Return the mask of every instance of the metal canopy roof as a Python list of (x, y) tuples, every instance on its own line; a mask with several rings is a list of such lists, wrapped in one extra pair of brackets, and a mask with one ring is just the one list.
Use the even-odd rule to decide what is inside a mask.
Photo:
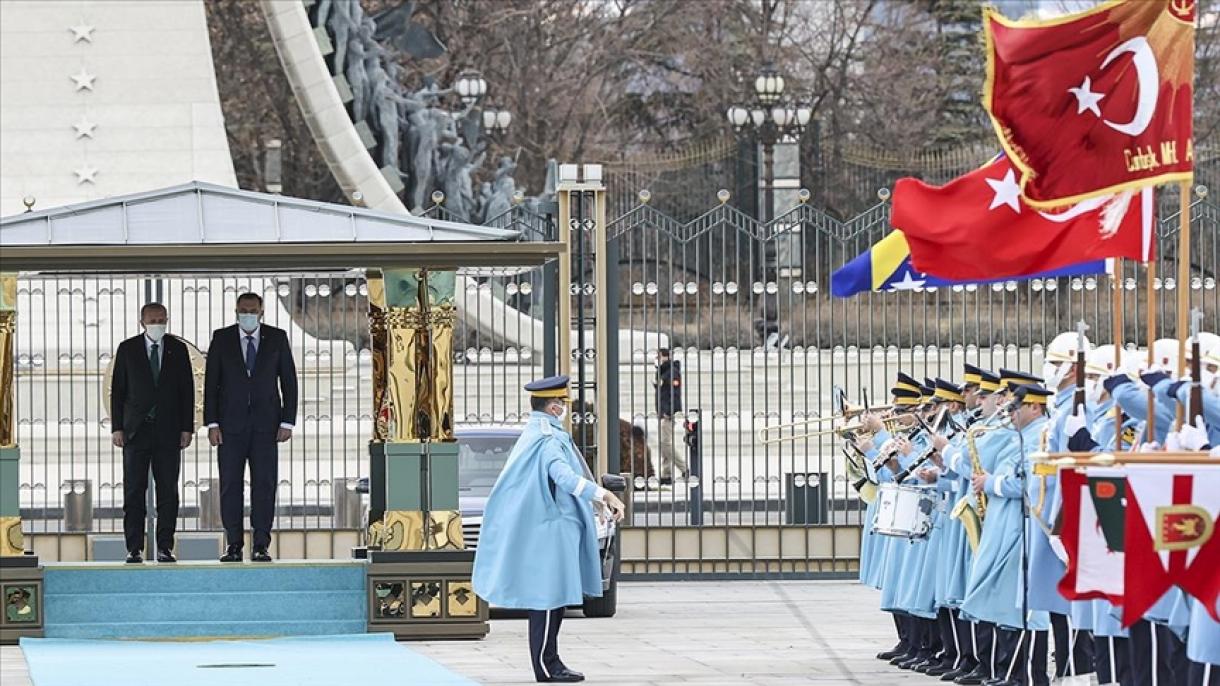
[(134, 272), (342, 269), (364, 267), (429, 267), (437, 269), (485, 266), (525, 266), (541, 264), (565, 252), (561, 243), (516, 242), (519, 232), (234, 189), (198, 182), (183, 185), (0, 218), (0, 267), (6, 271), (77, 271)]

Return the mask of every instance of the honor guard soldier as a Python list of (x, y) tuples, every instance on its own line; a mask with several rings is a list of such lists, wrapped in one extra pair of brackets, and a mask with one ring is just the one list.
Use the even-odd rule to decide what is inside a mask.
[(602, 576), (593, 503), (606, 505), (616, 521), (623, 517), (625, 506), (615, 495), (591, 482), (586, 464), (563, 425), (569, 402), (567, 376), (552, 376), (524, 386), (530, 394), (531, 414), (487, 500), (484, 521), (474, 561), (473, 583), (475, 592), (494, 606), (528, 610), (531, 660), (537, 682), (583, 682), (584, 676), (568, 668), (558, 656), (557, 636), (567, 606), (582, 604), (583, 597), (602, 595)]
[[(1059, 498), (1057, 477), (1029, 473), (1031, 516), (1040, 519), (1028, 521), (1029, 577), (1029, 608), (1049, 612), (1054, 644), (1055, 678), (1087, 674), (1093, 671), (1092, 641), (1088, 633), (1073, 625), (1069, 617), (1071, 603), (1058, 591), (1058, 583), (1066, 571), (1065, 565), (1051, 546), (1049, 535)], [(1068, 451), (1068, 436), (1065, 425), (1074, 414), (1087, 421), (1087, 406), (1075, 407), (1077, 371), (1083, 381), (1085, 368), (1077, 369), (1077, 363), (1091, 351), (1090, 343), (1082, 331), (1064, 332), (1055, 337), (1046, 348), (1044, 369), (1045, 387), (1054, 392), (1051, 402), (1047, 441), (1050, 452)]]

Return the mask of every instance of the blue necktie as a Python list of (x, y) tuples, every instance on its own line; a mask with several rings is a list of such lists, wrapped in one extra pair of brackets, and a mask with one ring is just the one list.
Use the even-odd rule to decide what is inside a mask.
[(245, 356), (245, 362), (248, 374), (248, 375), (252, 376), (255, 368), (256, 354), (256, 350), (253, 337), (247, 334), (246, 338), (247, 344)]

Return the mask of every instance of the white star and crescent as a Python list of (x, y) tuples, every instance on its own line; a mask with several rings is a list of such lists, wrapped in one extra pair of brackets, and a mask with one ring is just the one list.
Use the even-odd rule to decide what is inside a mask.
[(1021, 190), (1011, 166), (1002, 179), (984, 179), (993, 191), (994, 195), (988, 209), (993, 210), (1002, 205), (1006, 205), (1019, 215), (1021, 209), (1020, 204)]
[(85, 89), (92, 91), (93, 89), (93, 83), (97, 76), (90, 74), (83, 66), (79, 73), (69, 77), (75, 82), (75, 88), (77, 92)]
[(1101, 122), (1116, 131), (1133, 137), (1143, 134), (1151, 123), (1156, 111), (1160, 87), (1160, 74), (1155, 54), (1145, 36), (1135, 36), (1123, 42), (1108, 53), (1101, 63), (1100, 69), (1104, 70), (1121, 55), (1131, 54), (1137, 78), (1136, 110), (1128, 122), (1117, 122), (1103, 118), (1099, 104), (1106, 94), (1092, 90), (1091, 76), (1085, 76), (1081, 85), (1074, 88), (1069, 88), (1067, 92), (1076, 98), (1077, 114), (1080, 115), (1087, 111), (1103, 121)]

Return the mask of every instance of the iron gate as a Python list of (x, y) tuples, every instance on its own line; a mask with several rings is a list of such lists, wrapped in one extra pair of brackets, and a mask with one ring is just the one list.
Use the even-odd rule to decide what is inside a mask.
[[(769, 222), (760, 222), (729, 205), (728, 191), (719, 191), (719, 204), (691, 221), (679, 221), (651, 206), (645, 191), (636, 206), (607, 224), (605, 251), (611, 277), (605, 286), (614, 329), (643, 332), (642, 340), (665, 338), (682, 370), (685, 413), (675, 417), (672, 449), (694, 459), (688, 473), (666, 486), (656, 473), (666, 447), (653, 386), (656, 348), (623, 349), (607, 366), (623, 419), (645, 429), (647, 441), (612, 441), (610, 465), (632, 476), (634, 513), (624, 539), (624, 574), (635, 578), (680, 575), (739, 577), (743, 575), (834, 576), (855, 574), (862, 504), (854, 498), (835, 442), (816, 438), (769, 444), (758, 441), (759, 428), (833, 414), (831, 389), (843, 387), (852, 402), (884, 403), (897, 370), (920, 377), (958, 377), (964, 360), (994, 369), (1006, 367), (1040, 370), (1043, 344), (1083, 317), (1096, 341), (1112, 341), (1113, 280), (1105, 275), (859, 295), (849, 300), (829, 297), (830, 273), (888, 233), (889, 204), (882, 202), (844, 223), (804, 203)], [(1155, 337), (1174, 336), (1176, 288), (1189, 287), (1191, 304), (1205, 311), (1204, 328), (1216, 331), (1219, 299), (1215, 273), (1220, 262), (1220, 216), (1201, 188), (1193, 203), (1191, 283), (1176, 284), (1178, 215), (1163, 216), (1151, 295), (1160, 311)], [(1129, 263), (1119, 284), (1128, 349), (1146, 345), (1147, 269)], [(786, 250), (792, 255), (782, 269), (775, 258)], [(591, 260), (575, 267), (582, 275), (592, 269)]]

